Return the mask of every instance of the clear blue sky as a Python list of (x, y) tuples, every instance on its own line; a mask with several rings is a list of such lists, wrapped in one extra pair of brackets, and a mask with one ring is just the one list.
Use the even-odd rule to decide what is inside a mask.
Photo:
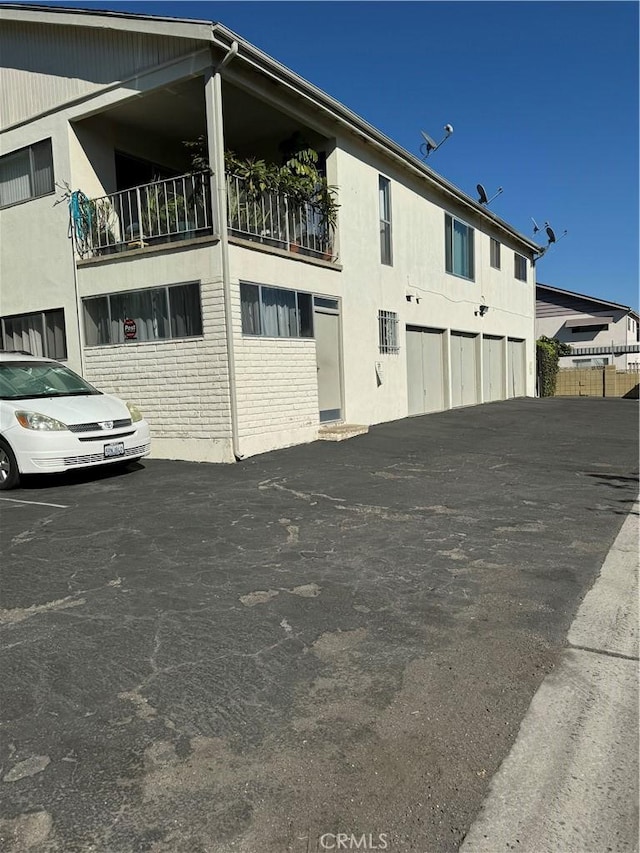
[(415, 154), (419, 154), (421, 128), (439, 140), (445, 123), (454, 124), (455, 134), (428, 159), (431, 167), (472, 196), (479, 181), (492, 193), (501, 185), (505, 191), (490, 205), (494, 211), (523, 233), (532, 236), (531, 216), (541, 224), (548, 219), (557, 233), (570, 232), (537, 265), (537, 280), (638, 307), (639, 224), (638, 123), (638, 3), (632, 2), (144, 2), (66, 2), (61, 5), (217, 20), (336, 98)]

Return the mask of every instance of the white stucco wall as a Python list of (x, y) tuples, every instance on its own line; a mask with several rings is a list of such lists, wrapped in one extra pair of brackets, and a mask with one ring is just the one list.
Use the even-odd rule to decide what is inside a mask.
[[(57, 189), (53, 194), (22, 202), (0, 210), (0, 316), (28, 313), (39, 310), (64, 309), (67, 336), (68, 364), (77, 370), (81, 364), (76, 324), (76, 302), (74, 280), (74, 264), (71, 242), (68, 238), (68, 209), (65, 203), (53, 206), (60, 193)], [(67, 124), (63, 116), (57, 114), (0, 135), (0, 154), (5, 154), (48, 138), (52, 138), (52, 151), (55, 182), (68, 179), (70, 172), (69, 151), (67, 141)]]
[[(412, 180), (374, 157), (369, 150), (341, 140), (337, 152), (337, 182), (340, 188), (340, 256), (344, 302), (343, 314), (347, 419), (357, 423), (371, 423), (405, 416), (407, 412), (405, 328), (406, 324), (525, 339), (527, 394), (535, 394), (534, 355), (534, 270), (529, 263), (527, 283), (514, 279), (513, 244), (507, 244), (504, 235), (485, 230), (489, 227), (443, 201)], [(445, 272), (444, 210), (458, 216), (475, 228), (475, 281), (469, 281)], [(379, 173), (391, 180), (393, 267), (380, 264), (378, 188)], [(378, 349), (377, 310), (395, 311), (399, 316), (400, 353), (382, 356)], [(501, 241), (501, 271), (490, 268), (490, 235)], [(377, 385), (375, 363), (383, 364), (383, 383)], [(481, 303), (490, 306), (483, 318), (475, 314)]]
[[(550, 302), (544, 302), (543, 306), (544, 314), (539, 311), (536, 320), (537, 337), (544, 336), (569, 344), (576, 349), (593, 348), (605, 348), (608, 352), (596, 354), (585, 354), (578, 352), (560, 358), (560, 367), (590, 366), (585, 362), (613, 364), (620, 369), (635, 369), (640, 361), (640, 354), (636, 352), (624, 353), (612, 353), (610, 348), (638, 344), (637, 320), (629, 315), (628, 311), (593, 303), (593, 311), (574, 311), (567, 307), (555, 306)], [(566, 326), (566, 320), (574, 321), (582, 317), (586, 318), (601, 317), (612, 318), (606, 329), (591, 328), (584, 331), (574, 332), (572, 328)], [(587, 307), (588, 303), (583, 303), (582, 307)]]

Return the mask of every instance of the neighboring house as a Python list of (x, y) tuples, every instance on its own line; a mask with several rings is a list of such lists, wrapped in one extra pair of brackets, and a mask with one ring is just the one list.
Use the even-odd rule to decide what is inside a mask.
[(572, 346), (573, 353), (560, 358), (560, 367), (591, 367), (611, 364), (621, 369), (637, 369), (640, 365), (640, 329), (638, 312), (628, 306), (539, 283), (536, 286), (536, 335), (557, 339)]
[[(155, 456), (206, 461), (226, 461), (317, 438), (321, 423), (373, 424), (412, 415), (535, 393), (534, 349), (535, 259), (541, 248), (342, 105), (218, 23), (105, 12), (7, 5), (0, 8), (1, 115), (0, 154), (0, 310), (4, 346), (62, 358), (100, 387), (140, 405), (152, 426)], [(225, 172), (224, 153), (276, 160), (281, 142), (299, 131), (321, 155), (329, 182), (339, 188), (338, 223), (334, 233), (320, 234), (308, 211), (289, 198), (264, 197), (259, 211), (247, 203), (241, 180)], [(192, 173), (184, 142), (203, 136), (211, 172)], [(78, 214), (83, 196), (74, 196), (74, 240), (68, 239), (70, 223), (68, 202), (57, 204), (65, 185), (91, 199), (89, 221)]]

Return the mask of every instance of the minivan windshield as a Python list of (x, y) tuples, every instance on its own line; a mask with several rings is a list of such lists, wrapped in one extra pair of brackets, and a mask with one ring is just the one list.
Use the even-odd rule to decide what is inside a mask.
[(51, 362), (18, 361), (0, 362), (0, 400), (17, 400), (74, 396), (97, 395), (102, 393), (64, 365)]

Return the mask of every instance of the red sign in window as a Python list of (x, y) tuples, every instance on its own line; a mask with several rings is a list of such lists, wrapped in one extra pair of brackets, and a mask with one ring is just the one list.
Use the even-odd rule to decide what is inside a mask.
[(136, 338), (137, 332), (137, 328), (136, 324), (134, 320), (129, 318), (123, 319), (124, 336), (126, 340), (131, 340)]

